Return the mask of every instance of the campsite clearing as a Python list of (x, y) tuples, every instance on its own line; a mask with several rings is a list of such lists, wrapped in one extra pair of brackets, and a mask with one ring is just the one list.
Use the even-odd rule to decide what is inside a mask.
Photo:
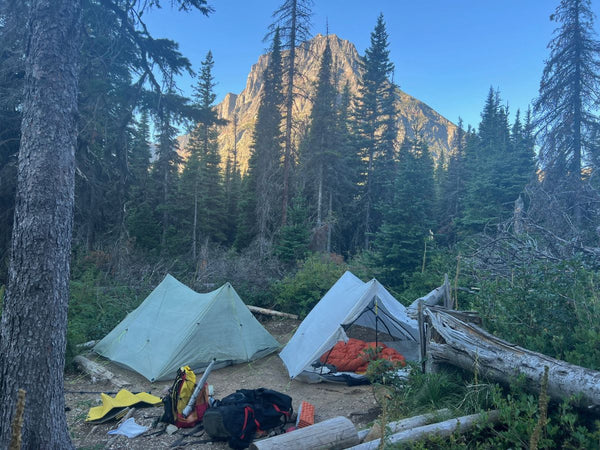
[[(344, 416), (350, 419), (358, 429), (363, 428), (378, 416), (379, 409), (369, 385), (347, 387), (346, 385), (329, 383), (309, 384), (289, 379), (288, 372), (276, 352), (266, 357), (252, 362), (230, 366), (214, 371), (209, 376), (208, 383), (214, 386), (214, 398), (221, 398), (242, 388), (252, 389), (264, 387), (284, 392), (292, 397), (295, 412), (303, 400), (315, 405), (315, 421), (318, 422), (338, 416)], [(164, 434), (145, 436), (161, 429), (151, 430), (141, 436), (131, 439), (121, 436), (115, 439), (106, 433), (116, 427), (116, 421), (93, 425), (84, 422), (90, 407), (97, 406), (100, 401), (100, 395), (91, 392), (115, 392), (119, 390), (107, 382), (92, 384), (87, 376), (68, 374), (65, 381), (67, 418), (73, 442), (77, 448), (96, 449), (102, 448), (155, 449), (169, 448), (191, 430), (180, 429), (173, 435)], [(151, 383), (143, 377), (135, 372), (123, 369), (113, 364), (107, 363), (110, 370), (121, 378), (126, 378), (131, 382), (130, 391), (135, 392), (145, 391), (161, 397), (163, 389), (170, 387), (171, 381)], [(262, 325), (283, 345), (287, 343), (301, 321), (286, 319), (270, 318), (262, 321)], [(218, 443), (193, 443), (209, 438), (204, 435), (186, 436), (180, 444), (186, 448), (219, 449), (229, 448), (226, 442)], [(135, 409), (133, 416), (138, 424), (150, 426), (162, 412), (162, 407)]]

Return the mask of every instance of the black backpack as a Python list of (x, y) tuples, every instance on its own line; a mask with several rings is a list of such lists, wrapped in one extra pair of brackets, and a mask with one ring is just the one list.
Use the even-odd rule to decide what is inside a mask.
[(247, 448), (257, 432), (261, 432), (284, 426), (291, 418), (293, 412), (291, 396), (269, 389), (262, 388), (254, 390), (241, 389), (217, 402), (204, 413), (203, 423), (206, 433), (214, 439), (227, 440), (231, 448), (240, 449)]

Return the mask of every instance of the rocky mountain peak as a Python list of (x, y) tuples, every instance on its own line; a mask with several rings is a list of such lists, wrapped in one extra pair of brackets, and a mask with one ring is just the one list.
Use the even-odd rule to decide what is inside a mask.
[[(352, 43), (335, 35), (326, 36), (319, 34), (298, 48), (296, 54), (297, 60), (296, 64), (301, 75), (295, 90), (303, 95), (297, 95), (295, 102), (297, 129), (303, 129), (302, 125), (306, 125), (312, 106), (310, 99), (317, 76), (323, 52), (328, 39), (332, 54), (332, 65), (335, 75), (335, 81), (340, 89), (348, 82), (352, 94), (357, 94), (360, 71), (360, 56)], [(228, 93), (216, 107), (219, 117), (227, 120), (229, 124), (221, 128), (219, 135), (221, 158), (224, 166), (226, 159), (232, 156), (234, 149), (237, 153), (236, 159), (243, 173), (247, 169), (253, 130), (263, 89), (263, 76), (269, 60), (269, 54), (260, 56), (257, 62), (251, 68), (244, 90), (240, 94)], [(456, 126), (425, 104), (400, 90), (398, 94), (398, 109), (399, 141), (407, 134), (412, 137), (418, 131), (429, 144), (434, 159), (438, 160), (441, 153), (449, 153)], [(282, 52), (285, 59), (286, 52)]]

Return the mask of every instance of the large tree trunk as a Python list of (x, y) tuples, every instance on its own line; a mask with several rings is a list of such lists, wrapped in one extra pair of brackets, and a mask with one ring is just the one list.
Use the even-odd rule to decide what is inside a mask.
[(428, 342), (427, 355), (436, 363), (445, 363), (454, 365), (470, 371), (477, 370), (480, 376), (508, 384), (516, 377), (521, 375), (525, 377), (529, 390), (539, 391), (541, 378), (544, 372), (544, 365), (549, 367), (548, 394), (552, 399), (561, 400), (576, 396), (579, 407), (600, 408), (600, 372), (573, 365), (515, 345), (494, 336), (475, 325), (463, 321), (443, 311), (425, 308), (424, 311), (434, 330), (434, 342)]
[(29, 37), (27, 49), (21, 144), (19, 156), (18, 183), (8, 284), (0, 328), (0, 448), (7, 448), (10, 436), (10, 425), (14, 414), (18, 388), (27, 391), (21, 448), (49, 449), (72, 448), (67, 427), (64, 409), (63, 378), (66, 338), (70, 249), (74, 195), (74, 157), (77, 135), (76, 123), (79, 41), (81, 5), (79, 0), (32, 0), (30, 4)]
[(282, 214), (282, 226), (285, 226), (287, 222), (287, 214), (289, 191), (289, 180), (292, 162), (292, 125), (294, 97), (293, 90), (294, 86), (295, 68), (296, 35), (297, 27), (297, 0), (292, 0), (292, 6), (290, 12), (291, 16), (290, 35), (289, 63), (287, 71), (288, 75), (285, 98), (285, 108), (286, 112), (285, 127), (285, 148), (283, 166)]

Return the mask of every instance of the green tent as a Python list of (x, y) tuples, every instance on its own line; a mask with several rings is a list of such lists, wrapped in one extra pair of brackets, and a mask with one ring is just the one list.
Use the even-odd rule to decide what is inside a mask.
[(215, 357), (217, 361), (217, 367), (249, 361), (260, 358), (277, 350), (280, 345), (262, 326), (252, 314), (229, 283), (212, 292), (201, 294), (194, 291), (168, 274), (137, 309), (133, 311), (93, 348), (97, 353), (118, 364), (136, 371), (151, 381), (173, 379), (179, 366), (187, 365), (196, 370), (205, 368)]

